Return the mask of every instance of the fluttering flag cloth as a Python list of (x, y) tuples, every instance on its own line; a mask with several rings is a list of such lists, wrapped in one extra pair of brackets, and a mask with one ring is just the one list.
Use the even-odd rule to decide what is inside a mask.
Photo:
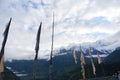
[(81, 50), (81, 64), (85, 64), (84, 65), (86, 64), (85, 61), (83, 52)]
[(0, 56), (0, 72), (4, 72), (4, 55), (5, 45), (7, 41), (8, 34), (11, 22), (12, 18), (11, 17), (8, 23), (4, 32), (4, 38), (1, 49)]
[(39, 45), (40, 41), (40, 36), (41, 32), (42, 22), (41, 21), (37, 34), (36, 43), (35, 50), (36, 55), (35, 53), (34, 63), (33, 72), (33, 76), (34, 80), (36, 80), (36, 71), (38, 58)]
[(3, 35), (4, 35), (4, 39), (2, 45), (0, 53), (0, 68), (1, 80), (4, 80), (4, 55), (5, 45), (7, 41), (8, 35), (9, 30), (12, 18), (11, 17), (7, 25)]
[(101, 67), (103, 75), (105, 76), (104, 65), (102, 63), (102, 59), (99, 54), (100, 53), (97, 53), (98, 63)]
[(4, 72), (4, 56), (3, 56), (0, 62), (0, 73)]
[(81, 73), (82, 71), (83, 80), (86, 80), (85, 73), (85, 71), (84, 64), (81, 64), (81, 69), (82, 67)]
[(75, 48), (74, 51), (73, 55), (75, 63), (77, 64), (77, 56)]
[(96, 70), (92, 57), (93, 59), (92, 54), (91, 48), (90, 47), (90, 51), (89, 55), (90, 53), (90, 58), (93, 70), (93, 73), (96, 77)]
[(93, 73), (96, 77), (96, 69), (94, 63), (92, 63)]
[(99, 54), (97, 52), (98, 64), (101, 64), (102, 62), (102, 60)]
[(80, 58), (81, 62), (81, 66), (82, 70), (81, 70), (83, 78), (83, 80), (86, 80), (85, 73), (85, 67), (84, 69), (85, 62), (84, 55), (81, 49), (80, 48), (81, 54)]
[(7, 39), (10, 26), (12, 18), (11, 17), (8, 23), (4, 32), (4, 38), (1, 49), (0, 56), (0, 60), (1, 60), (4, 54), (4, 50)]

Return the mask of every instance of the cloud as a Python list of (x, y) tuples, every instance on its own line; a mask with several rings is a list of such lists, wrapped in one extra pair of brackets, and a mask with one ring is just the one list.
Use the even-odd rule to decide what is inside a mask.
[(55, 14), (55, 35), (54, 50), (63, 46), (67, 46), (72, 43), (94, 42), (101, 39), (114, 34), (119, 31), (120, 31), (120, 9), (119, 7), (120, 1), (116, 0), (111, 1), (107, 0), (79, 0), (73, 1), (75, 0), (61, 0), (57, 1), (55, 0), (1, 0), (0, 5), (0, 33), (0, 38), (1, 36), (0, 43), (2, 44), (3, 37), (2, 34), (5, 28), (5, 26), (9, 20), (10, 17), (14, 18), (13, 19), (11, 24), (10, 31), (6, 47), (6, 59), (10, 58), (15, 59), (17, 58), (22, 59), (27, 59), (28, 57), (33, 59), (35, 54), (34, 51), (36, 35), (38, 27), (41, 21), (43, 22), (42, 30), (41, 35), (40, 52), (39, 57), (41, 58), (46, 57), (45, 55), (49, 56), (49, 52), (51, 48), (51, 34), (52, 20), (53, 10)]
[(113, 21), (114, 19), (115, 18), (119, 16), (120, 10), (119, 8), (120, 6), (119, 7), (120, 1), (116, 0), (112, 1), (107, 0), (101, 1), (103, 0), (92, 0), (90, 7), (86, 14), (84, 14), (83, 18), (86, 19), (90, 19), (94, 17), (101, 16), (102, 16), (106, 17), (109, 21)]

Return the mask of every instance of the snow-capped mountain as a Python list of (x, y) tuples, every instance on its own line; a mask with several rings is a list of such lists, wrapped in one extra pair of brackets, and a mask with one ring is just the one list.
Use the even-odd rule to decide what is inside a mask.
[(63, 54), (63, 55), (67, 53), (70, 53), (71, 52), (72, 54), (75, 47), (76, 51), (80, 51), (80, 46), (85, 55), (89, 55), (90, 47), (92, 48), (93, 54), (94, 56), (98, 51), (99, 53), (99, 54), (103, 55), (101, 54), (108, 55), (113, 52), (116, 48), (120, 47), (120, 40), (118, 36), (120, 33), (120, 31), (118, 32), (115, 34), (111, 36), (105, 38), (101, 40), (99, 40), (95, 42), (90, 42), (92, 43), (88, 42), (80, 44), (71, 44), (68, 46), (63, 48), (63, 47), (59, 49), (54, 51), (54, 54), (57, 55)]
[(105, 53), (109, 52), (109, 53), (113, 52), (116, 48), (120, 47), (120, 37), (117, 36), (120, 36), (120, 31), (111, 36), (105, 38), (101, 40), (95, 42), (93, 45), (95, 47), (100, 51), (104, 52)]

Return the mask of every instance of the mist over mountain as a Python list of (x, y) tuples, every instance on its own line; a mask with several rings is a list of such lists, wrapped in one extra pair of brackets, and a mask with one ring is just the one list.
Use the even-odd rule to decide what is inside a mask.
[[(81, 46), (77, 46), (76, 48), (76, 52), (78, 59), (78, 64), (76, 65), (74, 61), (73, 54), (74, 48), (76, 47), (72, 47), (68, 49), (69, 48), (65, 49), (63, 48), (58, 51), (57, 50), (53, 58), (53, 74), (56, 75), (55, 79), (57, 78), (61, 79), (61, 77), (65, 76), (64, 79), (64, 80), (68, 78), (72, 73), (70, 72), (74, 72), (75, 73), (80, 71), (77, 69), (81, 69), (80, 66), (81, 65), (80, 58), (80, 52), (79, 47)], [(11, 69), (14, 73), (17, 72), (16, 75), (21, 76), (19, 75), (26, 77), (31, 77), (33, 73), (33, 60), (12, 60), (11, 62), (7, 61), (5, 63), (6, 66), (11, 68)], [(114, 63), (117, 64), (120, 62), (119, 57), (120, 54), (119, 53), (120, 50), (119, 47), (117, 48), (112, 52), (110, 53), (108, 52), (107, 54), (97, 50), (98, 49), (92, 48), (92, 52), (94, 59), (93, 58), (95, 65), (96, 63), (96, 67), (99, 68), (99, 66), (97, 60), (97, 56), (95, 56), (97, 53), (97, 51), (100, 55), (103, 61), (104, 66), (105, 64), (106, 71), (106, 75), (110, 75), (114, 73), (109, 74), (109, 69), (111, 69), (111, 67), (107, 68), (108, 67), (108, 63), (110, 63), (110, 65), (109, 66), (113, 64), (114, 67)], [(38, 60), (37, 73), (37, 77), (42, 79), (46, 78), (47, 80), (49, 76), (49, 60), (47, 59), (40, 59)], [(91, 68), (90, 66), (91, 64), (89, 56), (88, 58), (89, 54), (89, 49), (85, 48), (82, 47), (83, 53), (84, 51), (85, 60), (87, 65), (86, 66), (87, 69), (89, 65), (90, 69)], [(117, 68), (115, 65), (115, 68), (111, 70), (113, 71), (111, 72), (114, 72)], [(97, 76), (101, 76), (103, 74), (99, 72), (99, 71), (98, 69), (99, 75)], [(93, 75), (89, 76), (87, 77), (93, 77), (91, 76)], [(118, 65), (116, 66), (120, 66), (120, 65)], [(90, 74), (92, 74), (91, 72)], [(103, 55), (105, 56), (102, 56)]]

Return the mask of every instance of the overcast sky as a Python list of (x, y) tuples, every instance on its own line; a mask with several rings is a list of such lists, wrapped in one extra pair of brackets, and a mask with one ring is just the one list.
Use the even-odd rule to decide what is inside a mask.
[[(22, 59), (31, 58), (33, 59), (35, 54), (34, 51), (37, 30), (41, 21), (42, 21), (43, 25), (42, 26), (41, 39), (39, 55), (40, 58), (47, 56), (51, 47), (51, 37), (52, 17), (54, 11), (55, 17), (55, 32), (54, 49), (57, 49), (61, 47), (67, 46), (70, 44), (77, 44), (85, 42), (94, 42), (96, 41), (115, 34), (120, 31), (120, 0), (0, 0), (0, 35), (1, 39), (0, 40), (0, 44), (2, 43), (3, 37), (3, 33), (7, 23), (8, 23), (10, 17), (12, 17), (12, 21), (10, 29), (9, 34), (8, 40), (6, 45), (5, 56), (8, 59)], [(119, 35), (116, 36), (120, 37)]]

